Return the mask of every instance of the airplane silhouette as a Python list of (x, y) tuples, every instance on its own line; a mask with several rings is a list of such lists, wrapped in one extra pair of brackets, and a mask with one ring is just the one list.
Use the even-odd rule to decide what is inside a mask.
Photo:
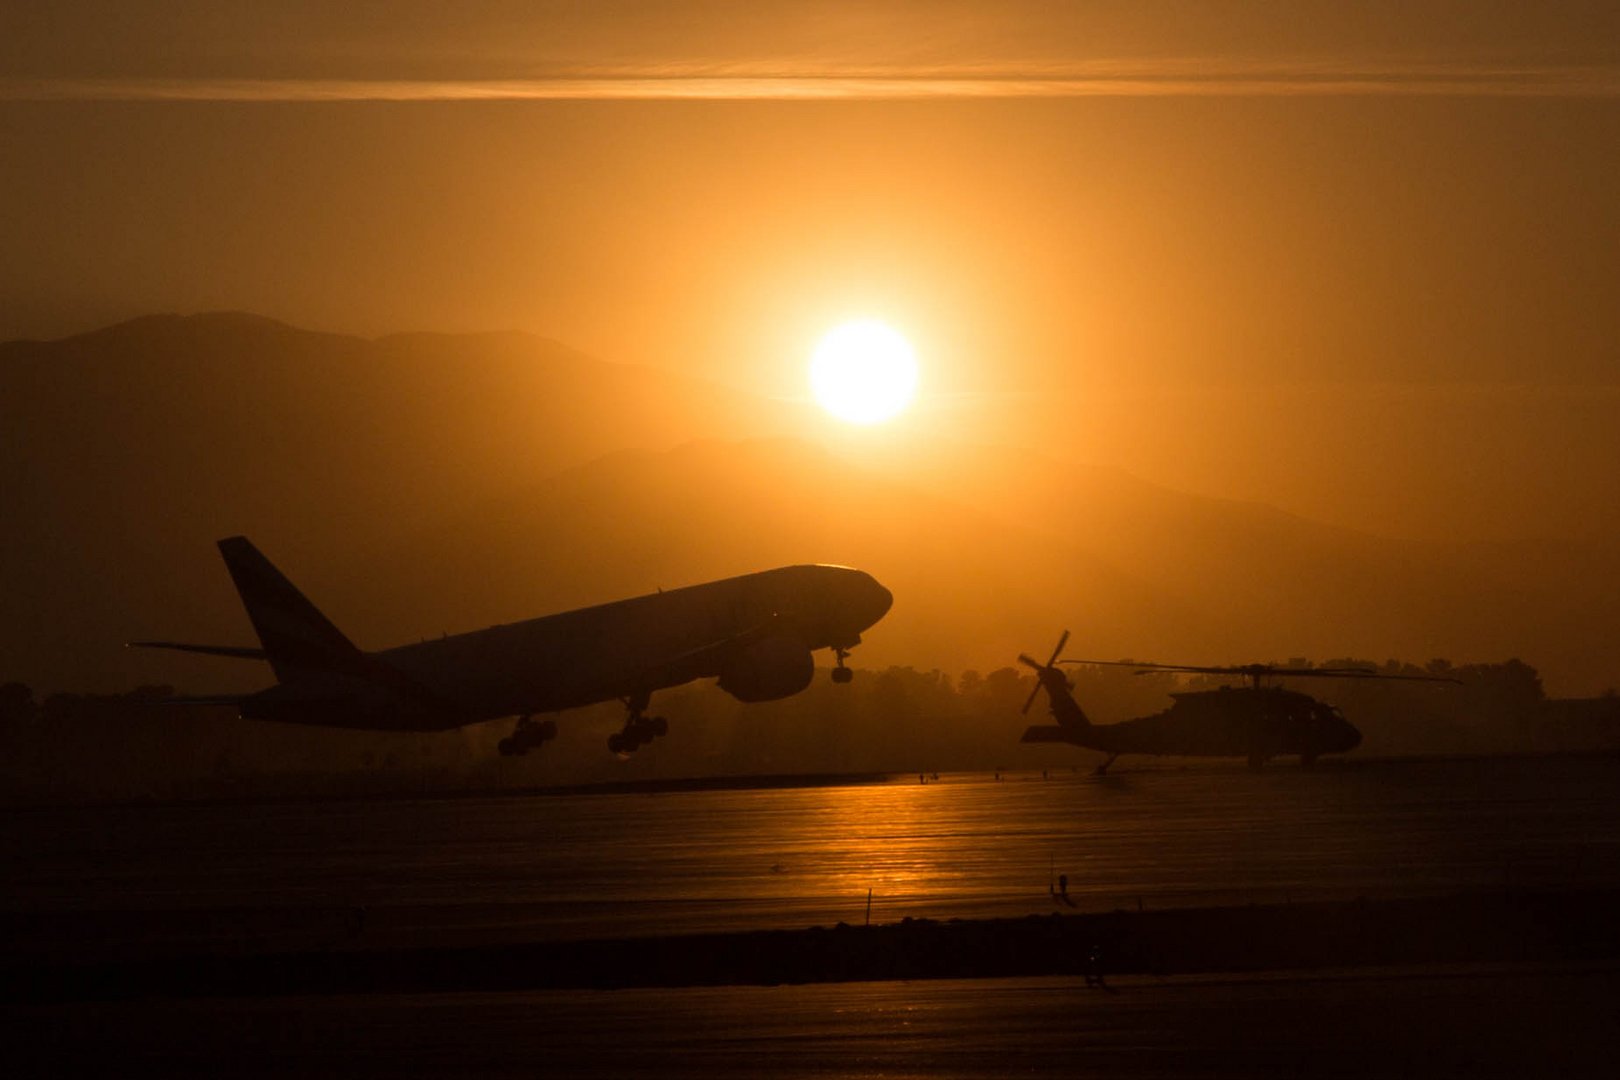
[(254, 694), (174, 697), (169, 704), (234, 705), (244, 718), (377, 730), (435, 731), (516, 715), (515, 731), (499, 745), (503, 754), (520, 754), (555, 737), (556, 724), (533, 716), (617, 699), (628, 709), (624, 728), (608, 738), (609, 750), (622, 756), (668, 731), (665, 718), (646, 716), (652, 692), (713, 676), (721, 688), (746, 703), (792, 696), (808, 686), (814, 674), (813, 650), (830, 647), (835, 653), (834, 682), (848, 682), (853, 673), (843, 664), (848, 652), (891, 607), (893, 595), (866, 572), (838, 566), (794, 565), (378, 651), (355, 647), (245, 536), (219, 540), (218, 545), (262, 648), (141, 640), (130, 645), (269, 662), (277, 683)]

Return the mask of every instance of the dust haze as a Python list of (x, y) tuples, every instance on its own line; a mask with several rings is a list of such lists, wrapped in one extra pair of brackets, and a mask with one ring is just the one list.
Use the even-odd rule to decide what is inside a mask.
[[(379, 648), (792, 562), (843, 562), (885, 581), (898, 601), (852, 660), (867, 672), (912, 672), (955, 689), (1070, 627), (1080, 654), (1206, 663), (1358, 658), (1377, 665), (1525, 665), (1548, 701), (1598, 698), (1620, 681), (1620, 503), (1615, 494), (1620, 207), (1614, 13), (1600, 4), (1456, 19), (1445, 5), (1318, 6), (1286, 25), (1240, 6), (1217, 17), (1195, 5), (1013, 5), (999, 14), (896, 2), (725, 18), (708, 4), (683, 17), (635, 3), (601, 13), (398, 10), (383, 28), (340, 14), (275, 18), (178, 2), (147, 18), (71, 4), (5, 34), (0, 304), (0, 676), (31, 696), (240, 691), (258, 684), (253, 667), (124, 651), (128, 639), (251, 640), (211, 543), (248, 534), (365, 648)], [(855, 315), (888, 320), (917, 348), (921, 392), (907, 413), (868, 430), (836, 422), (809, 400), (804, 363), (821, 332)]]
[(0, 984), (18, 989), (0, 1021), (12, 1073), (346, 1074), (352, 1071), (567, 1076), (1083, 1075), (1619, 1075), (1611, 1015), (1620, 980), (1620, 484), (1620, 7), (1611, 0), (1487, 3), (1452, 0), (828, 0), (824, 2), (59, 0), (0, 11)]

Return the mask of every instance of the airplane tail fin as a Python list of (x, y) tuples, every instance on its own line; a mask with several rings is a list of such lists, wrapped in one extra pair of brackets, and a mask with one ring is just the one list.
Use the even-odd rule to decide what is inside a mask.
[(245, 537), (237, 536), (218, 541), (218, 547), (277, 680), (288, 683), (300, 673), (357, 671), (365, 668), (365, 654), (353, 644)]

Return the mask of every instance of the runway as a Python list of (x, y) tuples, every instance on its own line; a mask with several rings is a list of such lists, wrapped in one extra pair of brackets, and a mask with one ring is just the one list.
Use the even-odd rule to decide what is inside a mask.
[(1102, 991), (1070, 978), (864, 983), (796, 987), (191, 1000), (20, 1008), (6, 1014), (8, 1058), (28, 1072), (57, 1075), (90, 1069), (212, 1075), (392, 1075), (687, 1077), (1044, 1077), (1467, 1076), (1614, 1076), (1620, 1060), (1612, 1013), (1620, 994), (1620, 973), (1611, 968), (1583, 969), (1453, 967), (1292, 976), (1128, 978)]
[(1487, 888), (1620, 888), (1620, 757), (1348, 761), (1310, 771), (1284, 765), (1256, 773), (1237, 765), (1131, 769), (1100, 779), (1081, 773), (948, 775), (921, 785), (914, 775), (874, 784), (787, 789), (37, 809), (0, 815), (0, 848), (8, 873), (0, 898), (7, 947), (103, 956), (184, 948), (208, 951), (412, 947), (776, 929), (865, 922), (870, 892), (872, 920), (1016, 917), (1059, 910), (1048, 894), (1062, 873), (1077, 911), (1426, 896)]
[[(1074, 913), (1390, 898), (1620, 886), (1620, 759), (1600, 757), (1345, 762), (1322, 769), (1144, 768), (1101, 779), (1075, 773), (949, 776), (830, 787), (358, 801), (40, 808), (0, 816), (0, 850), (8, 870), (0, 911), (6, 951), (24, 961), (114, 963), (186, 955), (231, 959), (441, 949), (860, 924), (870, 888), (873, 923), (1050, 915), (1054, 874), (1066, 873)], [(1611, 1020), (1620, 977), (1601, 957), (1582, 964), (1578, 948), (1563, 965), (1429, 966), (1304, 975), (1112, 976), (1110, 994), (1072, 977), (595, 990), (373, 988), (366, 994), (295, 992), (277, 997), (179, 996), (30, 1004), (27, 986), (7, 986), (6, 1047), (25, 1072), (159, 1071), (164, 1073), (639, 1076), (897, 1076), (1614, 1075), (1617, 1063)]]

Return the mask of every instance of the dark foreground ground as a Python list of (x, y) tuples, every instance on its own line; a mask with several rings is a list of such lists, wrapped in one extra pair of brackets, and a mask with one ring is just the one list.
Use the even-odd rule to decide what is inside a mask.
[(855, 981), (1072, 976), (1172, 975), (1434, 964), (1582, 964), (1620, 962), (1620, 892), (1507, 892), (1414, 898), (949, 921), (909, 920), (894, 925), (685, 935), (657, 938), (384, 949), (337, 948), (295, 953), (210, 952), (111, 961), (65, 960), (22, 950), (30, 930), (26, 918), (13, 917), (8, 936), (14, 945), (0, 970), (13, 993), (33, 1002), (202, 997), (248, 997), (800, 984)]
[(153, 957), (119, 961), (58, 960), (13, 946), (3, 968), (5, 1066), (12, 1075), (494, 1075), (717, 1077), (1105, 1075), (1620, 1076), (1620, 934), (1613, 891), (1472, 894), (1440, 898), (1058, 915), (1023, 918), (500, 946)]
[(62, 1003), (19, 1007), (5, 1014), (4, 1053), (9, 1075), (410, 1076), (745, 1078), (880, 1077), (1254, 1077), (1612, 1077), (1620, 1074), (1620, 1042), (1614, 1030), (1620, 972), (1613, 968), (1461, 966), (1260, 975), (1121, 977), (1104, 990), (1067, 977), (977, 980), (888, 981), (770, 987), (387, 994)]

